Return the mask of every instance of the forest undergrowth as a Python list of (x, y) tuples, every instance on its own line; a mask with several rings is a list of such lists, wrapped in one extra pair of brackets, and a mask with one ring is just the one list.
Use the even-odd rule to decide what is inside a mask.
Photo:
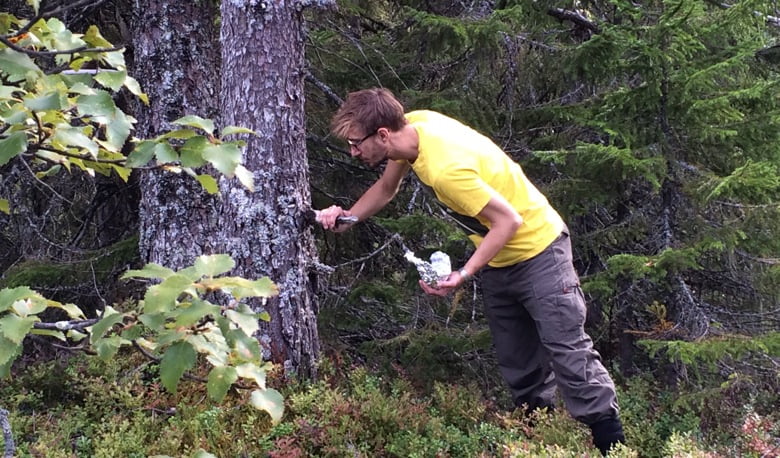
[[(587, 428), (572, 419), (561, 405), (552, 412), (540, 412), (528, 417), (508, 407), (503, 387), (476, 381), (472, 373), (450, 363), (437, 346), (437, 353), (401, 363), (365, 364), (364, 355), (331, 349), (321, 363), (318, 382), (298, 382), (271, 377), (268, 384), (281, 390), (287, 402), (284, 419), (274, 426), (267, 414), (243, 403), (240, 396), (230, 395), (219, 405), (209, 402), (204, 383), (184, 379), (176, 395), (166, 392), (159, 381), (157, 365), (131, 352), (106, 362), (86, 355), (64, 356), (17, 365), (14, 376), (0, 387), (1, 406), (9, 411), (18, 457), (101, 457), (194, 456), (287, 458), (316, 456), (389, 457), (600, 457), (591, 443)], [(673, 392), (650, 373), (617, 380), (628, 444), (610, 455), (617, 457), (780, 457), (780, 415), (777, 411), (778, 400), (777, 381), (739, 373), (719, 382), (714, 374), (680, 381)], [(411, 336), (409, 340), (431, 341), (434, 330)], [(478, 362), (490, 366), (489, 358)]]

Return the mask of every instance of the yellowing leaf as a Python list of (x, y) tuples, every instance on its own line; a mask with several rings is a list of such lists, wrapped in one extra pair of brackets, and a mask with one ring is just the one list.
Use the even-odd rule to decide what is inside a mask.
[(215, 129), (214, 123), (212, 120), (193, 115), (189, 115), (178, 119), (172, 122), (173, 124), (182, 125), (199, 128), (203, 130), (209, 134), (213, 134)]
[(258, 387), (262, 389), (266, 389), (266, 378), (267, 374), (265, 369), (262, 367), (252, 363), (246, 363), (240, 365), (236, 367), (237, 375), (242, 378), (254, 380)]
[(206, 174), (201, 175), (197, 175), (196, 179), (200, 183), (204, 190), (210, 194), (218, 194), (219, 190), (218, 184), (215, 178)]
[(212, 277), (220, 275), (229, 271), (235, 267), (235, 262), (228, 254), (217, 254), (215, 255), (203, 255), (198, 257), (194, 264), (195, 269), (199, 276), (207, 276)]
[(155, 263), (148, 263), (140, 270), (130, 270), (123, 274), (122, 279), (133, 278), (145, 278), (150, 279), (159, 278), (164, 279), (175, 274), (173, 270)]
[(10, 214), (10, 205), (8, 200), (6, 199), (0, 199), (0, 211), (7, 214)]
[(281, 394), (277, 391), (273, 389), (267, 389), (263, 390), (254, 390), (250, 397), (250, 402), (252, 406), (260, 410), (266, 411), (271, 417), (273, 424), (277, 424), (281, 421), (284, 411), (284, 400)]
[(255, 191), (254, 184), (254, 178), (252, 172), (247, 169), (242, 165), (237, 165), (235, 171), (237, 177), (244, 187), (248, 189), (251, 193)]
[(234, 126), (226, 126), (221, 132), (220, 136), (223, 138), (230, 135), (237, 134), (249, 134), (258, 135), (252, 130), (247, 128)]

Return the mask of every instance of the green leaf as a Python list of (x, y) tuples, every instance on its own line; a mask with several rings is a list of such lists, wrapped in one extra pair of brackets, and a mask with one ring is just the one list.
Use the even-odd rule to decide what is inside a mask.
[(56, 130), (51, 142), (61, 145), (65, 147), (70, 146), (81, 148), (86, 150), (91, 154), (93, 158), (97, 157), (99, 150), (99, 145), (83, 133), (82, 128), (74, 127), (61, 127)]
[(48, 305), (47, 300), (37, 294), (15, 302), (11, 305), (11, 309), (20, 316), (25, 317), (39, 313), (46, 309)]
[(153, 158), (155, 149), (156, 143), (152, 141), (142, 141), (136, 145), (133, 151), (129, 154), (125, 165), (130, 168), (143, 167)]
[(204, 159), (213, 164), (215, 168), (227, 176), (232, 177), (241, 160), (241, 152), (237, 146), (233, 144), (226, 144), (216, 145), (208, 144), (203, 150), (202, 154)]
[(181, 162), (184, 167), (199, 167), (205, 164), (205, 160), (203, 157), (203, 150), (210, 144), (206, 138), (198, 135), (187, 139), (180, 149), (181, 153)]
[(13, 83), (24, 80), (29, 72), (32, 72), (39, 76), (43, 76), (43, 73), (30, 57), (23, 53), (18, 52), (9, 48), (0, 50), (0, 73), (4, 73), (8, 75), (8, 81)]
[(116, 110), (113, 118), (106, 124), (106, 140), (110, 146), (109, 150), (115, 152), (120, 152), (129, 136), (134, 119), (128, 116), (120, 110)]
[(161, 331), (164, 327), (165, 322), (166, 318), (164, 314), (160, 313), (146, 313), (139, 315), (138, 320), (152, 330), (157, 331)]
[(113, 116), (117, 109), (111, 96), (107, 91), (99, 90), (93, 95), (81, 95), (77, 97), (76, 102), (80, 116), (102, 116), (113, 117)]
[(144, 298), (144, 313), (168, 312), (174, 308), (177, 298), (188, 289), (192, 287), (193, 283), (191, 279), (181, 275), (177, 274), (167, 277), (161, 284), (152, 286), (148, 289)]
[(7, 213), (5, 214), (10, 214), (10, 205), (8, 200), (6, 199), (0, 199), (0, 212)]
[(281, 421), (284, 411), (284, 400), (281, 394), (277, 391), (273, 389), (267, 389), (263, 390), (254, 390), (250, 397), (250, 402), (252, 406), (260, 410), (264, 410), (271, 416), (273, 424), (277, 424)]
[(158, 161), (162, 163), (170, 163), (179, 161), (179, 156), (175, 149), (167, 143), (161, 142), (163, 143), (157, 143), (155, 147), (155, 155)]
[(15, 314), (8, 314), (0, 320), (0, 333), (7, 339), (17, 344), (21, 344), (24, 338), (33, 327), (34, 323), (40, 320), (36, 317), (21, 317)]
[(65, 94), (57, 91), (55, 91), (36, 97), (24, 99), (24, 105), (31, 110), (35, 111), (62, 110), (68, 106)]
[(200, 183), (204, 190), (210, 194), (217, 194), (219, 191), (218, 184), (215, 178), (211, 176), (206, 174), (197, 175), (196, 180)]
[(109, 336), (111, 337), (98, 339), (93, 345), (98, 355), (102, 360), (107, 361), (111, 359), (115, 356), (122, 344), (123, 340), (121, 337), (117, 336)]
[(258, 317), (249, 307), (242, 303), (241, 310), (227, 310), (225, 313), (226, 316), (241, 329), (242, 329), (247, 336), (252, 336), (259, 328)]
[(86, 318), (83, 312), (77, 305), (73, 304), (58, 304), (52, 306), (63, 309), (68, 315), (72, 319), (84, 319)]
[(201, 299), (196, 298), (186, 307), (181, 307), (180, 311), (176, 318), (174, 325), (188, 327), (196, 323), (208, 315), (217, 315), (220, 311), (219, 307)]
[(217, 254), (215, 255), (203, 255), (198, 257), (194, 264), (195, 269), (199, 276), (207, 276), (212, 277), (220, 275), (229, 271), (235, 267), (235, 262), (228, 254)]
[(14, 86), (7, 86), (0, 84), (0, 99), (10, 99), (14, 98), (14, 94), (18, 92), (23, 93), (25, 92), (21, 88)]
[(23, 132), (16, 132), (12, 133), (6, 138), (0, 140), (0, 166), (7, 164), (11, 159), (24, 152), (27, 150), (27, 137), (26, 133), (22, 131)]
[(264, 368), (253, 363), (247, 363), (237, 366), (236, 369), (237, 375), (242, 378), (254, 380), (260, 389), (266, 389), (266, 381), (267, 373)]
[[(57, 164), (44, 171), (36, 172), (35, 176), (39, 178), (54, 176), (59, 173), (62, 168), (61, 164)], [(42, 152), (40, 150), (36, 155), (39, 157), (44, 157), (38, 154)], [(61, 157), (61, 155), (55, 155)]]
[(221, 402), (234, 382), (238, 379), (238, 376), (235, 368), (230, 366), (223, 366), (221, 367), (214, 367), (210, 372), (208, 376), (207, 390), (210, 398), (216, 402)]
[(103, 318), (91, 327), (91, 332), (90, 343), (94, 343), (101, 339), (113, 326), (122, 322), (125, 316), (124, 314), (118, 312), (109, 306), (106, 306)]
[(94, 79), (104, 86), (109, 88), (114, 91), (119, 91), (124, 84), (128, 73), (124, 70), (100, 70), (94, 77)]
[(222, 129), (220, 137), (223, 138), (230, 135), (237, 134), (247, 134), (258, 135), (252, 130), (247, 128), (235, 126), (228, 126)]
[(193, 346), (186, 342), (182, 341), (171, 345), (166, 351), (160, 363), (160, 376), (163, 384), (168, 391), (175, 393), (180, 379), (185, 372), (193, 367), (196, 361), (197, 354)]
[(122, 275), (121, 279), (138, 278), (157, 279), (155, 278), (165, 279), (177, 273), (173, 270), (155, 263), (148, 263), (140, 270), (129, 270)]
[(199, 353), (206, 354), (206, 360), (214, 366), (224, 366), (228, 364), (228, 353), (229, 349), (226, 344), (220, 333), (217, 332), (215, 328), (211, 327), (209, 331), (196, 335), (188, 336), (187, 341), (191, 343)]
[(231, 346), (234, 350), (232, 357), (237, 363), (260, 361), (262, 357), (262, 352), (258, 340), (245, 334), (242, 329), (234, 329), (225, 334), (225, 336), (227, 341), (231, 342)]
[(254, 178), (252, 172), (247, 169), (242, 165), (236, 165), (235, 173), (241, 184), (251, 192), (255, 192), (254, 183)]
[(172, 122), (173, 124), (182, 125), (199, 128), (203, 130), (209, 134), (213, 134), (215, 129), (214, 123), (212, 120), (193, 115), (189, 115), (178, 119)]
[(56, 338), (61, 341), (66, 342), (67, 340), (62, 332), (58, 330), (42, 329), (32, 329), (29, 334), (43, 335)]
[[(11, 362), (21, 353), (22, 347), (21, 343), (16, 343), (7, 338), (0, 334), (0, 365), (6, 364)], [(4, 377), (8, 375), (0, 375), (0, 377)]]
[(31, 115), (29, 111), (20, 103), (14, 103), (10, 109), (0, 112), (0, 120), (9, 125), (25, 125), (29, 118), (31, 120)]
[(36, 296), (41, 297), (40, 295), (26, 286), (20, 286), (20, 287), (0, 289), (0, 312), (10, 309), (14, 303), (20, 300)]
[(217, 458), (216, 456), (202, 449), (198, 449), (198, 451), (193, 454), (191, 458)]
[(68, 330), (66, 336), (70, 339), (76, 342), (78, 342), (82, 340), (87, 337), (87, 335), (77, 330), (73, 329), (72, 330)]
[(155, 141), (161, 141), (167, 139), (183, 139), (185, 140), (194, 137), (198, 135), (194, 130), (188, 129), (178, 129), (166, 133), (155, 138)]
[(248, 297), (271, 297), (278, 294), (278, 287), (267, 277), (254, 281), (238, 277), (219, 277), (221, 278), (205, 279), (200, 282), (209, 289), (223, 289), (230, 292), (236, 299), (240, 299)]

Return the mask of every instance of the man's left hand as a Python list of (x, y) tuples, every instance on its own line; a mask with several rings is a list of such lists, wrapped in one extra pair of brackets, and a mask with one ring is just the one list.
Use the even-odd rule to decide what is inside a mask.
[(430, 286), (421, 280), (419, 282), (421, 287), (427, 294), (441, 296), (445, 296), (461, 285), (464, 281), (459, 272), (453, 270), (446, 278), (438, 280), (435, 287)]

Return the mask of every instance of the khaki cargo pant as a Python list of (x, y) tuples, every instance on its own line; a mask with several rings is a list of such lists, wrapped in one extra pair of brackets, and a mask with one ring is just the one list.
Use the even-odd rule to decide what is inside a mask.
[(561, 394), (567, 409), (574, 418), (588, 425), (609, 418), (618, 418), (618, 409), (614, 384), (593, 347), (592, 340), (584, 331), (586, 308), (578, 277), (572, 262), (572, 253), (568, 229), (563, 232), (548, 248), (534, 258), (503, 268), (486, 267), (481, 273), (485, 312), (489, 323), (501, 373), (509, 386), (517, 407), (526, 404), (531, 409), (553, 405), (556, 385)]

